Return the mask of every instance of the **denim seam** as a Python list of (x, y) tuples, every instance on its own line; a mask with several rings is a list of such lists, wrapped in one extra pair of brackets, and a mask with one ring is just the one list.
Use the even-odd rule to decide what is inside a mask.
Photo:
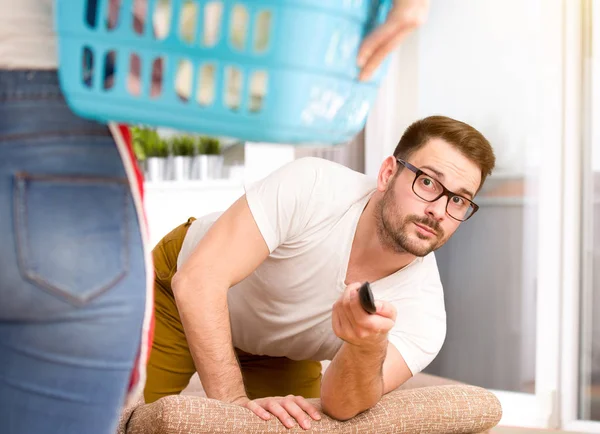
[(38, 133), (16, 134), (4, 136), (0, 136), (0, 142), (7, 142), (11, 141), (32, 139), (41, 138), (48, 138), (57, 137), (64, 138), (84, 136), (103, 137), (112, 137), (110, 130), (106, 129), (105, 131), (74, 130), (68, 131), (50, 131)]
[(64, 97), (60, 94), (37, 94), (31, 93), (24, 95), (18, 95), (14, 94), (8, 94), (0, 95), (0, 102), (6, 102), (8, 103), (26, 101), (48, 101), (53, 100), (60, 101), (64, 101)]
[(106, 177), (79, 176), (59, 175), (36, 175), (24, 172), (16, 172), (15, 177), (19, 180), (48, 181), (64, 182), (84, 184), (118, 184), (127, 185), (128, 182), (127, 178), (111, 177), (110, 178)]
[(44, 180), (65, 181), (82, 184), (97, 183), (127, 184), (126, 180), (115, 178), (110, 178), (91, 177), (87, 178), (63, 176), (35, 175), (20, 172), (15, 175), (16, 180), (15, 184), (14, 205), (14, 229), (17, 242), (17, 254), (19, 267), (25, 278), (35, 283), (42, 289), (64, 299), (73, 305), (82, 306), (112, 288), (128, 274), (129, 266), (129, 232), (128, 218), (129, 210), (126, 189), (123, 195), (124, 199), (124, 220), (121, 232), (124, 241), (121, 246), (121, 253), (124, 257), (124, 268), (116, 277), (106, 284), (94, 290), (92, 294), (82, 297), (75, 296), (57, 287), (35, 273), (25, 266), (26, 262), (25, 258), (30, 256), (29, 245), (24, 241), (28, 240), (27, 231), (27, 196), (24, 180)]
[[(63, 355), (60, 360), (60, 364), (76, 367), (82, 367), (94, 369), (112, 370), (114, 371), (127, 369), (131, 367), (130, 363), (113, 361), (112, 366), (108, 366), (107, 363), (91, 360), (85, 361), (85, 362), (78, 358), (73, 359)], [(43, 352), (38, 352), (35, 347), (27, 347), (7, 345), (0, 344), (0, 351), (9, 351), (27, 358), (33, 358), (42, 361), (53, 363), (57, 363), (57, 359)], [(0, 373), (0, 379), (2, 379), (2, 373)]]

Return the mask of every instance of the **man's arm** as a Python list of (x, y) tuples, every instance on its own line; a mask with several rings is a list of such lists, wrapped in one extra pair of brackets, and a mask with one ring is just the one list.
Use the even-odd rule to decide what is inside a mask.
[(371, 350), (364, 350), (345, 342), (325, 372), (321, 393), (322, 405), (325, 413), (338, 420), (347, 420), (377, 404), (383, 395), (395, 389), (411, 378), (412, 374), (397, 349), (388, 341)]
[(363, 311), (358, 300), (357, 291), (359, 284), (349, 286), (340, 300), (334, 305), (333, 316), (333, 327), (336, 334), (345, 341), (327, 369), (322, 382), (321, 393), (321, 403), (325, 413), (338, 420), (347, 420), (374, 406), (384, 394), (398, 387), (413, 375), (398, 350), (388, 342), (387, 333), (392, 327), (395, 321), (395, 310), (391, 304), (377, 301), (377, 313), (370, 315)]
[[(199, 243), (189, 258), (173, 277), (172, 284), (174, 294), (191, 353), (204, 388), (208, 397), (227, 402), (234, 402), (247, 400), (240, 369), (233, 349), (227, 297), (228, 289), (246, 277), (258, 267), (269, 254), (269, 250), (252, 215), (245, 196), (234, 203), (214, 224)], [(263, 410), (266, 419), (269, 414)]]
[(311, 419), (320, 420), (319, 411), (302, 396), (268, 397), (251, 401), (246, 394), (240, 368), (233, 348), (227, 296), (228, 289), (252, 273), (269, 254), (269, 249), (252, 214), (245, 196), (234, 203), (214, 224), (199, 243), (190, 257), (174, 276), (172, 286), (191, 354), (202, 383), (208, 397), (244, 406), (263, 419), (268, 420), (274, 414), (286, 427), (291, 428), (297, 423), (305, 430), (311, 427)]

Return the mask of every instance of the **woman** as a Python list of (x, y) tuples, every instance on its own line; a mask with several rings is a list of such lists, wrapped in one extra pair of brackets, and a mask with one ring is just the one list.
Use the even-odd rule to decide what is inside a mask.
[(149, 252), (144, 245), (140, 185), (135, 175), (135, 163), (126, 144), (126, 130), (87, 121), (75, 116), (66, 105), (58, 85), (57, 72), (56, 39), (53, 32), (53, 0), (0, 0), (0, 169), (0, 432), (5, 434), (57, 433), (64, 434), (113, 434), (125, 398), (135, 396), (144, 377), (143, 366), (146, 359), (149, 322), (146, 306), (153, 300), (147, 296)]
[[(143, 385), (148, 349), (152, 298), (151, 293), (153, 279), (150, 254), (144, 243), (140, 186), (125, 129), (103, 125), (78, 118), (67, 107), (58, 85), (56, 39), (53, 29), (53, 0), (0, 0), (0, 191), (0, 434), (61, 433), (107, 434), (113, 432), (126, 396), (134, 400)], [(357, 59), (362, 79), (367, 79), (386, 56), (411, 31), (423, 22), (428, 9), (429, 0), (395, 0), (387, 21), (365, 40)], [(119, 4), (119, 0), (109, 0), (112, 6)], [(146, 2), (135, 1), (138, 8)]]

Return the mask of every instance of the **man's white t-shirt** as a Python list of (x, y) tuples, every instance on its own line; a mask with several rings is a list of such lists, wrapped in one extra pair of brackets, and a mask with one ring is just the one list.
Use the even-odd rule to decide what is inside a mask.
[[(352, 243), (359, 218), (375, 189), (375, 180), (336, 163), (316, 158), (302, 158), (288, 164), (246, 189), (246, 198), (253, 216), (271, 254), (252, 274), (229, 290), (228, 298), (233, 345), (249, 354), (287, 357), (296, 360), (332, 360), (342, 343), (331, 328), (332, 306), (346, 288), (345, 279)], [(371, 283), (375, 298), (393, 303), (397, 310), (397, 322), (387, 337), (401, 354), (413, 374), (422, 370), (435, 358), (443, 343), (446, 331), (446, 320), (443, 293), (434, 253), (418, 258), (400, 271)], [(178, 268), (186, 261), (195, 247), (221, 213), (213, 213), (193, 222), (188, 231), (178, 258)]]

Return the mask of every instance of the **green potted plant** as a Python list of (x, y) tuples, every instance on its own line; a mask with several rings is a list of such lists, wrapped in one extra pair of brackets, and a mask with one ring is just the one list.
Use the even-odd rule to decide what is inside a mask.
[(221, 153), (221, 143), (219, 138), (202, 136), (198, 140), (198, 154), (200, 179), (218, 179), (222, 178), (223, 162), (223, 156)]
[(174, 175), (175, 180), (190, 180), (192, 177), (192, 167), (195, 151), (195, 141), (193, 137), (186, 135), (172, 137), (171, 146), (173, 155)]
[(147, 128), (139, 128), (132, 132), (134, 149), (138, 149), (139, 154), (144, 156), (146, 172), (146, 178), (150, 181), (162, 181), (171, 179), (169, 167), (168, 163), (169, 149), (167, 142), (159, 136), (156, 130)]
[(146, 131), (139, 127), (133, 127), (129, 130), (131, 131), (132, 139), (133, 150), (138, 163), (143, 172), (146, 173), (147, 171), (147, 159), (145, 141), (145, 137)]

